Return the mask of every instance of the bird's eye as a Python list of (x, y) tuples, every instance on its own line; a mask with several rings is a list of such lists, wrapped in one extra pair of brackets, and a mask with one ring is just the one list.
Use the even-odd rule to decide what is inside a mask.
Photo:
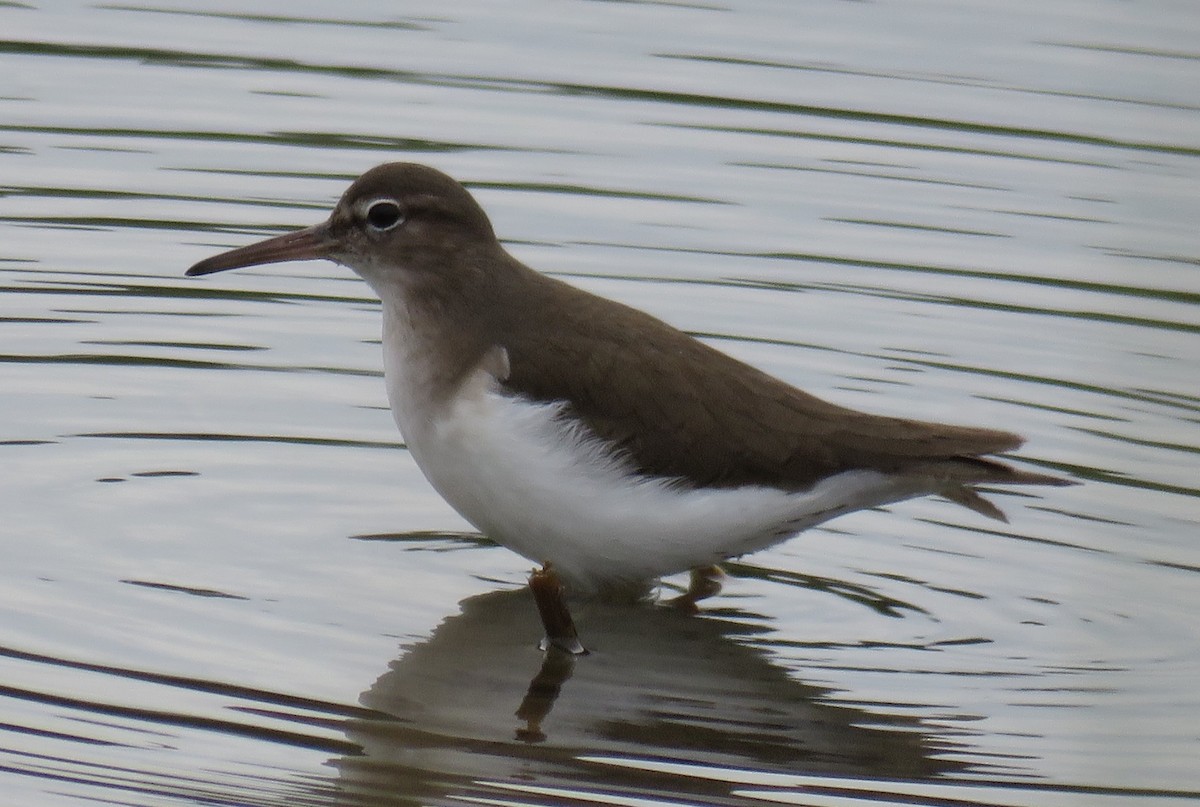
[(366, 209), (366, 220), (371, 228), (380, 232), (390, 230), (403, 222), (404, 218), (400, 206), (392, 200), (381, 200), (373, 203)]

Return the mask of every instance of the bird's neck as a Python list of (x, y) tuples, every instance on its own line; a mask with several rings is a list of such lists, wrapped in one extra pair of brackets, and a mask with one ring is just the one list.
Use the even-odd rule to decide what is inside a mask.
[(505, 305), (502, 296), (488, 291), (486, 279), (483, 287), (461, 288), (433, 278), (424, 283), (398, 273), (389, 277), (370, 279), (382, 302), (384, 368), (390, 403), (402, 432), (408, 440), (424, 425), (433, 421), (456, 396), (468, 378), (485, 363), (489, 352), (504, 347), (499, 331)]

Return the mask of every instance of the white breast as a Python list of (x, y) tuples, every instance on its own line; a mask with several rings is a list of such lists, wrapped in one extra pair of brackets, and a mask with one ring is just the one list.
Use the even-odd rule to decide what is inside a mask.
[(652, 579), (761, 549), (841, 513), (901, 497), (895, 479), (873, 471), (851, 471), (826, 480), (802, 493), (764, 487), (698, 490), (635, 474), (585, 427), (562, 416), (562, 407), (500, 394), (494, 377), (482, 368), (475, 371), (447, 401), (435, 406), (420, 392), (429, 372), (427, 355), (401, 318), (385, 315), (385, 376), (394, 417), (414, 459), (435, 488), (460, 514), (490, 538), (536, 563), (550, 561), (574, 590)]

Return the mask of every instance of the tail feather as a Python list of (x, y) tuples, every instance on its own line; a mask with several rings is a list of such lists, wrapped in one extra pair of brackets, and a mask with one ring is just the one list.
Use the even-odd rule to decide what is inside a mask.
[(938, 492), (945, 498), (984, 516), (1005, 523), (1009, 522), (1007, 516), (1000, 508), (980, 494), (976, 489), (964, 485), (944, 489)]
[(1025, 484), (1059, 486), (1066, 486), (1078, 484), (1074, 481), (1050, 475), (1022, 470), (995, 459), (978, 457), (959, 457), (939, 464), (928, 470), (942, 483), (937, 487), (936, 493), (983, 516), (1007, 523), (1007, 518), (1001, 509), (979, 493), (975, 486), (981, 484)]
[(1023, 470), (996, 459), (980, 457), (960, 457), (952, 461), (962, 469), (957, 476), (970, 483), (1015, 484), (1026, 484), (1056, 486), (1070, 486), (1078, 484), (1076, 481), (1046, 474)]

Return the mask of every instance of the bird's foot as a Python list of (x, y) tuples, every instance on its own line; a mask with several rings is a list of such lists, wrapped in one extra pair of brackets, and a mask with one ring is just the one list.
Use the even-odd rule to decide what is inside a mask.
[(690, 580), (688, 590), (683, 594), (667, 601), (668, 605), (687, 612), (694, 613), (698, 611), (698, 601), (717, 595), (721, 591), (726, 574), (719, 565), (714, 564), (707, 566), (690, 569)]
[(577, 631), (567, 605), (565, 595), (565, 587), (548, 561), (541, 569), (534, 569), (529, 578), (528, 585), (534, 597), (545, 632), (545, 636), (539, 645), (543, 651), (562, 651), (572, 655), (582, 655), (588, 652), (579, 640)]

